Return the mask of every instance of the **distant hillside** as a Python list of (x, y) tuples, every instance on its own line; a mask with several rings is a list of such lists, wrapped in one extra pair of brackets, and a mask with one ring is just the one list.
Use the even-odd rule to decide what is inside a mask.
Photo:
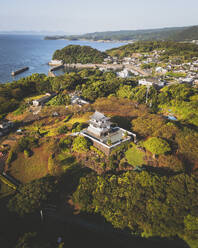
[(170, 36), (170, 39), (176, 41), (187, 41), (198, 40), (198, 26), (191, 26), (193, 27), (189, 27), (179, 31), (180, 32), (175, 33)]
[(61, 60), (65, 62), (63, 63), (70, 63), (68, 64), (75, 63), (80, 63), (84, 64), (91, 63), (102, 63), (105, 57), (107, 57), (107, 55), (106, 54), (88, 46), (73, 45), (69, 45), (60, 50), (56, 50), (54, 54), (53, 55), (53, 59)]
[(44, 38), (47, 39), (56, 39), (63, 38), (71, 40), (77, 40), (82, 39), (99, 41), (97, 40), (118, 40), (122, 41), (137, 40), (172, 40), (176, 41), (193, 40), (198, 40), (198, 26), (191, 26), (189, 27), (181, 27), (163, 28), (159, 29), (137, 30), (132, 30), (114, 31), (100, 32), (88, 33), (83, 35), (63, 36), (49, 36)]
[(165, 28), (161, 29), (157, 29), (139, 30), (130, 30), (116, 31), (100, 32), (90, 33), (79, 36), (70, 36), (67, 38), (72, 39), (81, 39), (100, 40), (119, 40), (123, 41), (132, 40), (159, 40), (164, 39), (174, 32), (178, 32), (183, 30), (183, 28)]
[(190, 43), (180, 43), (172, 41), (138, 41), (140, 42), (135, 42), (131, 44), (129, 44), (116, 48), (110, 49), (112, 50), (108, 50), (105, 52), (111, 56), (116, 56), (120, 58), (126, 57), (130, 57), (135, 53), (147, 53), (151, 52), (155, 50), (159, 50), (163, 51), (160, 58), (161, 61), (168, 60), (172, 58), (172, 57), (176, 57), (186, 61), (188, 60), (192, 60), (193, 57), (198, 57), (198, 45)]

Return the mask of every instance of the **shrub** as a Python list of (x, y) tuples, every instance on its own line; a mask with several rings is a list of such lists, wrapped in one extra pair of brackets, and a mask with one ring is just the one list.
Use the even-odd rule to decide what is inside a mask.
[(94, 151), (96, 153), (101, 157), (104, 157), (104, 153), (95, 147), (94, 146), (90, 146), (90, 150)]
[(23, 137), (19, 140), (18, 145), (18, 147), (17, 147), (20, 152), (22, 152), (27, 149), (30, 149), (34, 147), (38, 147), (38, 139), (32, 136), (28, 136), (30, 137)]
[(16, 154), (15, 151), (11, 150), (10, 150), (8, 154), (7, 161), (6, 159), (6, 164), (10, 165), (16, 158)]
[(89, 147), (90, 147), (90, 145), (89, 141), (85, 138), (81, 136), (79, 136), (75, 138), (73, 142), (73, 151), (78, 152), (84, 152), (88, 151)]
[(73, 137), (71, 136), (66, 137), (68, 138), (63, 138), (60, 140), (59, 147), (62, 149), (70, 148), (72, 144), (73, 140)]
[(26, 158), (27, 158), (31, 156), (31, 154), (30, 150), (24, 150), (25, 159)]
[(63, 126), (58, 129), (58, 133), (61, 134), (67, 133), (68, 129), (66, 125)]
[(69, 114), (65, 117), (64, 122), (68, 122), (72, 116), (74, 114)]
[(77, 122), (73, 124), (72, 129), (73, 134), (75, 132), (79, 132), (84, 128), (84, 124), (82, 123)]
[(48, 159), (48, 170), (50, 175), (56, 175), (56, 173), (57, 167), (53, 158), (53, 155), (50, 155)]
[(168, 143), (164, 140), (160, 138), (154, 137), (149, 138), (147, 141), (144, 142), (144, 147), (154, 155), (166, 154), (164, 153), (171, 151), (171, 149)]
[(159, 163), (159, 166), (162, 167), (166, 167), (176, 172), (181, 171), (179, 172), (184, 171), (184, 166), (181, 160), (175, 156), (171, 155), (160, 155), (158, 159)]

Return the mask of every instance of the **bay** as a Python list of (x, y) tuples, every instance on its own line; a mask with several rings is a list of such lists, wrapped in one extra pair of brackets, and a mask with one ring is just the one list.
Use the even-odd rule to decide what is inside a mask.
[[(49, 68), (48, 62), (52, 59), (52, 56), (55, 50), (60, 49), (66, 46), (71, 44), (78, 45), (85, 45), (90, 46), (99, 50), (103, 51), (126, 44), (127, 43), (102, 42), (80, 41), (54, 40), (44, 40), (44, 36), (38, 35), (10, 35), (0, 34), (0, 83), (4, 83), (13, 81), (30, 75), (34, 73), (43, 73), (47, 75)], [(28, 66), (29, 70), (15, 76), (15, 77), (11, 76), (11, 72), (16, 70)]]

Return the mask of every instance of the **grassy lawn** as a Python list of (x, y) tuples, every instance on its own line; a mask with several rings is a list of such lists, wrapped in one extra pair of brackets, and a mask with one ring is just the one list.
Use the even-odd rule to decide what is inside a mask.
[(23, 153), (19, 153), (17, 158), (12, 164), (10, 170), (10, 174), (15, 178), (21, 182), (24, 183), (30, 182), (30, 181), (41, 178), (47, 175), (48, 173), (48, 160), (49, 154), (46, 150), (45, 147), (41, 146), (43, 147), (36, 148), (33, 150), (34, 154), (30, 157), (26, 159)]
[(29, 102), (35, 100), (36, 100), (45, 96), (47, 95), (45, 94), (40, 94), (42, 95), (37, 95), (25, 98), (24, 100), (25, 102)]
[(74, 157), (68, 152), (63, 152), (59, 154), (58, 153), (57, 160), (57, 161), (62, 168), (63, 172), (67, 172), (65, 171), (78, 163), (75, 161), (75, 157)]
[(126, 151), (125, 156), (126, 154), (126, 158), (129, 164), (131, 164), (133, 166), (140, 166), (144, 164), (145, 163), (144, 160), (144, 156), (145, 154), (141, 151), (139, 149), (138, 150), (136, 146), (133, 146), (133, 147)]
[[(188, 102), (183, 102), (179, 105), (160, 105), (161, 111), (161, 113), (170, 114), (172, 114), (177, 117), (178, 120), (184, 121), (188, 123), (192, 124), (196, 126), (198, 126), (198, 115), (196, 106)], [(171, 111), (168, 110), (171, 109)]]
[(77, 115), (75, 118), (75, 116), (68, 121), (67, 124), (73, 125), (73, 124), (77, 122), (82, 123), (88, 122), (90, 118), (90, 116), (94, 113), (88, 112), (83, 115), (78, 117)]

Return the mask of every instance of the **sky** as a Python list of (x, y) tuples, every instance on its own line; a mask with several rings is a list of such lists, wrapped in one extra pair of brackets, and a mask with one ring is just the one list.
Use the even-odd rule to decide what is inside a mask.
[(125, 30), (145, 29), (167, 27), (174, 27), (198, 25), (198, 16), (197, 12), (198, 8), (198, 0), (115, 0), (0, 0), (0, 31), (11, 31), (15, 30), (22, 31), (53, 31), (57, 33), (61, 31), (72, 34), (80, 34), (90, 32), (102, 31)]

